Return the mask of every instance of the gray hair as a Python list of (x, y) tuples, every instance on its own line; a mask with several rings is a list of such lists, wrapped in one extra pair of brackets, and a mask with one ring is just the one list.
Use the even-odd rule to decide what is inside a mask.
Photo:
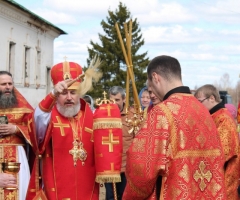
[(122, 99), (125, 99), (126, 93), (124, 89), (122, 87), (118, 86), (114, 86), (110, 88), (108, 92), (109, 95), (117, 95), (119, 92), (121, 95)]

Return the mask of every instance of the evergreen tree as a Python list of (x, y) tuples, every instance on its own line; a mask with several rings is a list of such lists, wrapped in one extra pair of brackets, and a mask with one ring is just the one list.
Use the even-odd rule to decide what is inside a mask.
[[(128, 11), (127, 7), (120, 2), (115, 12), (109, 10), (108, 12), (109, 16), (107, 16), (106, 21), (102, 20), (101, 24), (106, 35), (99, 34), (101, 44), (94, 43), (91, 39), (90, 43), (93, 48), (88, 48), (89, 56), (87, 60), (88, 66), (92, 58), (97, 54), (102, 61), (101, 68), (102, 73), (103, 71), (103, 76), (98, 83), (93, 83), (94, 90), (90, 91), (88, 94), (95, 98), (103, 97), (102, 95), (103, 91), (108, 92), (108, 89), (113, 86), (120, 86), (124, 88), (127, 86), (125, 84), (126, 80), (126, 73), (127, 69), (123, 53), (121, 48), (120, 43), (115, 26), (116, 21), (117, 22), (123, 39), (125, 41), (124, 23), (128, 23), (131, 18), (130, 12)], [(140, 48), (144, 43), (139, 25), (136, 18), (132, 22), (132, 41), (131, 46), (132, 56), (132, 60), (135, 78), (135, 83), (139, 92), (146, 82), (147, 77), (146, 72), (146, 68), (149, 62), (149, 58), (146, 58), (148, 52), (140, 54), (138, 52)], [(131, 90), (131, 82), (130, 85), (130, 92)], [(132, 97), (131, 93), (129, 97)]]

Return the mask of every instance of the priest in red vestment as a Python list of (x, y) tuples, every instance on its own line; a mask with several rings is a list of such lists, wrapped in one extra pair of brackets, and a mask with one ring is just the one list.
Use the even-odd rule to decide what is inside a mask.
[(238, 155), (239, 143), (238, 139), (237, 126), (235, 120), (232, 115), (227, 109), (221, 101), (220, 97), (219, 92), (216, 87), (210, 84), (206, 84), (196, 90), (195, 96), (209, 111), (216, 125), (220, 137), (224, 152), (225, 162), (224, 166), (225, 176), (225, 183), (227, 194), (227, 200), (237, 200), (238, 198), (237, 187), (238, 189), (239, 167), (239, 159)]
[[(1, 162), (20, 162), (20, 170), (17, 174), (17, 186), (15, 185), (16, 181), (12, 187), (18, 187), (18, 190), (10, 190), (4, 189), (0, 194), (0, 199), (4, 199), (25, 200), (27, 191), (28, 184), (30, 177), (29, 165), (27, 159), (26, 150), (29, 149), (30, 141), (27, 125), (27, 118), (29, 114), (33, 112), (33, 108), (31, 106), (27, 101), (18, 91), (13, 84), (13, 79), (11, 73), (4, 71), (0, 71), (0, 156)], [(9, 188), (10, 186), (8, 181), (4, 185)], [(10, 176), (0, 176), (4, 179)]]
[[(70, 82), (78, 77), (82, 74), (82, 67), (76, 63), (65, 61), (52, 67), (51, 72), (51, 76), (54, 86), (54, 90), (41, 101), (34, 113), (33, 119), (29, 123), (32, 133), (32, 139), (36, 156), (34, 172), (31, 175), (31, 181), (29, 186), (27, 199), (43, 199), (54, 200), (58, 199), (75, 200), (97, 200), (99, 197), (99, 187), (95, 180), (96, 173), (94, 159), (93, 126), (93, 115), (90, 108), (80, 96), (77, 90), (82, 80), (78, 80), (69, 87)], [(41, 172), (41, 180), (39, 185), (39, 167)]]
[(152, 108), (149, 112), (139, 132), (134, 139), (127, 153), (127, 167), (126, 171), (127, 181), (127, 185), (123, 197), (124, 200), (131, 200), (156, 199), (156, 181), (159, 176), (162, 177), (160, 199), (162, 200), (191, 199), (226, 199), (223, 167), (224, 163), (223, 152), (214, 122), (208, 111), (191, 93), (188, 87), (183, 86), (181, 76), (181, 68), (177, 59), (169, 56), (158, 56), (151, 61), (147, 69), (148, 77), (148, 86), (151, 87), (153, 92), (162, 102)]

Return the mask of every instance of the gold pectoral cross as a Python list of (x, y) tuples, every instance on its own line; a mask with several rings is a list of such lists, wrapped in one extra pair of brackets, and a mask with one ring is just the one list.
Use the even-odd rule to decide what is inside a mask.
[(83, 143), (81, 142), (76, 141), (78, 140), (74, 140), (73, 144), (73, 148), (70, 150), (69, 151), (69, 155), (70, 153), (73, 157), (74, 165), (75, 166), (77, 165), (77, 161), (78, 159), (82, 161), (82, 164), (84, 167), (85, 163), (84, 161), (87, 159), (87, 152), (83, 147)]

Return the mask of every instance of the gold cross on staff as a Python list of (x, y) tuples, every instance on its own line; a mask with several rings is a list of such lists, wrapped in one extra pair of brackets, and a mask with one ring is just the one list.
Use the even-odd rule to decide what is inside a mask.
[(65, 136), (64, 128), (66, 128), (70, 127), (69, 124), (63, 124), (61, 121), (60, 117), (58, 116), (56, 116), (57, 122), (59, 123), (54, 123), (54, 127), (60, 128), (61, 136)]
[(104, 99), (106, 99), (107, 92), (106, 94), (105, 90), (102, 94), (104, 95)]
[(110, 113), (111, 109), (115, 108), (109, 105), (111, 104), (107, 104), (107, 107), (100, 107), (101, 111), (103, 109), (107, 109), (108, 111), (108, 116), (111, 116), (111, 111)]
[(65, 63), (67, 59), (67, 58), (65, 55), (64, 58), (63, 56)]
[(119, 141), (119, 136), (113, 136), (112, 130), (110, 128), (109, 132), (109, 136), (108, 137), (104, 137), (103, 135), (102, 140), (102, 145), (109, 145), (109, 152), (113, 152), (113, 145), (121, 143)]

